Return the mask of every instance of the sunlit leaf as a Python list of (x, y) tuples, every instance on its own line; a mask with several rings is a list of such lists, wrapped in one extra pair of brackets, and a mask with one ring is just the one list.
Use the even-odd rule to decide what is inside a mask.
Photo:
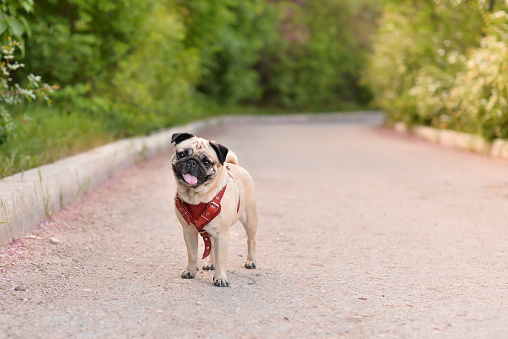
[(0, 21), (0, 35), (4, 33), (7, 30), (8, 26), (3, 22), (5, 21)]
[(15, 37), (17, 38), (21, 38), (25, 32), (25, 27), (22, 22), (21, 22), (18, 20), (13, 18), (9, 18), (8, 20), (7, 18), (7, 23)]

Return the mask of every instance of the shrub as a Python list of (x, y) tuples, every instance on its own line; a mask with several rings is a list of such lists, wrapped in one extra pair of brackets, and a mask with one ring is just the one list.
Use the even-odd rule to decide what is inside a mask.
[(34, 38), (29, 41), (27, 59), (28, 65), (48, 79), (61, 84), (62, 89), (55, 98), (57, 108), (69, 113), (77, 111), (104, 121), (117, 136), (127, 136), (146, 133), (172, 124), (174, 115), (188, 113), (191, 109), (193, 89), (197, 76), (198, 62), (195, 51), (184, 46), (185, 30), (178, 8), (173, 1), (165, 0), (41, 0), (36, 3), (36, 13), (33, 17)]
[(131, 42), (131, 51), (119, 60), (118, 69), (112, 77), (109, 95), (117, 109), (114, 117), (119, 123), (119, 128), (129, 135), (144, 133), (173, 124), (177, 121), (179, 115), (190, 116), (195, 108), (193, 104), (194, 86), (198, 79), (199, 71), (199, 56), (196, 49), (188, 48), (184, 45), (185, 33), (185, 28), (180, 17), (173, 7), (161, 4), (156, 4), (141, 18), (138, 37)]
[[(430, 2), (397, 4), (397, 8), (392, 4), (398, 1), (390, 1), (383, 16), (381, 28), (375, 38), (374, 49), (367, 75), (379, 105), (386, 110), (389, 119), (404, 121), (410, 124), (423, 124), (441, 128), (449, 128), (482, 135), (487, 138), (508, 137), (508, 89), (507, 85), (508, 55), (506, 45), (508, 34), (508, 16), (505, 11), (490, 13), (486, 11), (485, 1), (469, 2), (443, 1), (439, 3)], [(496, 8), (507, 9), (508, 5), (499, 3)], [(468, 22), (468, 25), (459, 26), (459, 22)], [(489, 10), (493, 8), (494, 2), (490, 2)], [(418, 20), (408, 20), (414, 17)]]
[[(456, 62), (459, 56), (465, 54), (468, 49), (478, 45), (483, 24), (481, 14), (475, 2), (460, 2), (449, 0), (438, 2), (432, 0), (412, 1), (387, 0), (380, 23), (380, 28), (374, 38), (372, 55), (365, 76), (374, 93), (377, 104), (385, 110), (390, 120), (401, 120), (407, 123), (429, 123), (435, 119), (435, 114), (439, 114), (439, 109), (429, 104), (418, 102), (427, 94), (441, 91), (446, 88), (449, 75), (454, 75), (459, 68)], [(465, 21), (469, 25), (460, 25)], [(429, 85), (424, 89), (424, 83)]]
[(181, 2), (185, 7), (183, 14), (187, 31), (186, 42), (187, 46), (198, 50), (201, 68), (197, 89), (211, 99), (224, 104), (235, 104), (242, 101), (257, 101), (261, 94), (261, 86), (258, 73), (254, 67), (260, 62), (260, 51), (276, 35), (276, 12), (263, 0), (246, 0), (242, 1), (226, 0), (185, 0)]
[(263, 94), (264, 100), (276, 104), (291, 107), (299, 107), (313, 105), (337, 100), (358, 99), (358, 82), (359, 70), (365, 59), (365, 53), (355, 36), (353, 14), (347, 1), (334, 0), (317, 1), (277, 1), (272, 4), (279, 12), (278, 33), (263, 49), (259, 69), (264, 89)]
[(508, 13), (500, 11), (486, 16), (485, 36), (481, 40), (480, 47), (471, 50), (464, 64), (464, 69), (457, 74), (449, 95), (447, 103), (447, 109), (453, 116), (457, 127), (466, 129), (471, 132), (483, 135), (488, 139), (508, 137), (508, 48), (507, 44), (508, 38)]
[(9, 43), (1, 47), (0, 57), (0, 144), (4, 143), (14, 128), (15, 118), (23, 121), (29, 118), (18, 116), (7, 109), (6, 105), (13, 106), (21, 103), (25, 100), (31, 101), (39, 97), (49, 102), (48, 94), (53, 92), (54, 87), (52, 87), (47, 84), (41, 82), (41, 77), (30, 73), (26, 78), (26, 86), (23, 87), (18, 83), (13, 82), (13, 73), (19, 69), (24, 67), (24, 64), (18, 62), (15, 58), (16, 49), (20, 48), (20, 43), (8, 37)]

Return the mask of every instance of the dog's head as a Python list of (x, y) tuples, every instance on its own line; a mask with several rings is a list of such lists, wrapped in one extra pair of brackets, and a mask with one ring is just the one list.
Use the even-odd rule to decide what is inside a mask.
[(178, 182), (188, 188), (194, 188), (213, 180), (223, 165), (227, 155), (228, 149), (222, 145), (216, 143), (193, 135), (188, 133), (174, 133), (171, 142), (175, 144), (172, 159), (172, 166), (174, 174)]

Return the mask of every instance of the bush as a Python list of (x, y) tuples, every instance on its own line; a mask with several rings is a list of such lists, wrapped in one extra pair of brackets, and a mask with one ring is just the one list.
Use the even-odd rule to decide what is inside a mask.
[(187, 46), (199, 50), (201, 68), (197, 89), (211, 99), (224, 104), (235, 104), (243, 101), (254, 102), (259, 99), (262, 91), (258, 73), (254, 67), (260, 62), (260, 50), (272, 40), (277, 31), (276, 12), (265, 0), (246, 0), (242, 1), (226, 0), (186, 0), (182, 2), (186, 9), (184, 13), (187, 31), (186, 42)]
[[(506, 72), (508, 66), (506, 43), (508, 36), (508, 15), (503, 10), (493, 13), (487, 12), (483, 2), (457, 2), (453, 1), (400, 4), (395, 8), (393, 2), (385, 8), (380, 31), (375, 37), (374, 49), (367, 75), (379, 105), (386, 110), (388, 118), (395, 121), (403, 121), (409, 124), (421, 124), (442, 128), (448, 128), (481, 135), (489, 139), (500, 137), (508, 137), (508, 118), (506, 114), (508, 95)], [(459, 22), (468, 22), (468, 25), (459, 26)], [(499, 4), (496, 8), (505, 8), (508, 6)], [(417, 20), (407, 20), (416, 16)]]
[(447, 111), (452, 115), (455, 128), (464, 129), (482, 135), (488, 139), (508, 137), (508, 48), (506, 43), (508, 39), (508, 14), (502, 10), (486, 17), (485, 35), (481, 40), (480, 47), (471, 50), (464, 64), (464, 69), (457, 74), (449, 92), (449, 99), (447, 103)]
[(109, 95), (114, 103), (116, 111), (113, 117), (119, 122), (118, 127), (128, 135), (141, 134), (173, 124), (177, 121), (179, 115), (191, 115), (194, 109), (193, 103), (194, 87), (199, 77), (199, 56), (196, 49), (188, 48), (184, 45), (185, 29), (181, 19), (173, 7), (161, 4), (155, 4), (141, 19), (138, 38), (131, 42), (132, 50), (119, 61), (118, 69), (113, 76)]
[[(348, 101), (368, 100), (368, 92), (358, 83), (360, 67), (365, 60), (365, 48), (356, 37), (354, 14), (347, 0), (328, 0), (319, 3), (303, 0), (244, 0), (41, 0), (36, 3), (32, 22), (33, 37), (27, 44), (27, 65), (47, 81), (59, 84), (62, 88), (55, 98), (57, 108), (68, 112), (78, 110), (104, 120), (121, 136), (141, 134), (176, 123), (180, 120), (200, 116), (199, 108), (194, 104), (204, 96), (207, 100), (230, 105), (241, 103), (266, 103), (298, 108)], [(369, 12), (370, 5), (360, 6), (372, 0), (363, 0), (356, 3), (356, 11)]]
[(69, 113), (77, 111), (102, 120), (117, 136), (127, 136), (146, 133), (173, 124), (175, 115), (190, 113), (194, 85), (197, 80), (198, 64), (197, 51), (184, 47), (185, 30), (178, 8), (172, 1), (160, 0), (124, 0), (120, 1), (106, 0), (44, 0), (36, 3), (33, 28), (34, 38), (28, 42), (27, 64), (47, 79), (60, 84), (62, 88), (55, 98), (57, 108)]
[(265, 47), (262, 51), (262, 57), (258, 67), (260, 72), (263, 86), (263, 97), (265, 101), (278, 105), (290, 107), (301, 107), (329, 102), (337, 102), (337, 97), (341, 100), (358, 100), (361, 96), (358, 81), (360, 68), (365, 61), (366, 54), (355, 34), (354, 16), (347, 1), (333, 0), (318, 1), (278, 1), (273, 3), (279, 14), (279, 33)]
[[(26, 39), (25, 70), (20, 70), (15, 80), (25, 79), (31, 72), (41, 75), (46, 82), (59, 85), (61, 89), (54, 94), (54, 125), (70, 128), (68, 124), (75, 123), (75, 130), (80, 131), (79, 115), (87, 125), (91, 120), (100, 127), (101, 140), (142, 134), (223, 111), (223, 104), (232, 109), (244, 105), (271, 106), (269, 111), (297, 110), (336, 109), (347, 100), (348, 108), (361, 100), (368, 100), (369, 91), (358, 83), (360, 69), (365, 60), (366, 38), (373, 27), (367, 20), (376, 14), (375, 0), (324, 0), (319, 2), (306, 0), (39, 0), (1, 0), (0, 8), (4, 21)], [(40, 164), (50, 158), (31, 154), (18, 155), (35, 161), (18, 161), (13, 152), (31, 152), (36, 148), (13, 144), (30, 140), (4, 134), (5, 145), (1, 148), (1, 156), (14, 159), (10, 162), (21, 169)], [(0, 120), (0, 126), (9, 126), (18, 136), (34, 128), (31, 122), (15, 124), (4, 114)], [(40, 107), (27, 105), (19, 108), (19, 115), (35, 115)], [(56, 143), (49, 143), (47, 153), (53, 153)], [(31, 23), (22, 27), (16, 23)], [(71, 138), (60, 138), (71, 143)]]
[[(388, 117), (393, 120), (401, 120), (407, 123), (430, 123), (434, 117), (432, 112), (427, 110), (427, 104), (417, 108), (418, 101), (426, 94), (413, 88), (421, 88), (422, 84), (433, 85), (424, 91), (437, 91), (444, 86), (449, 75), (453, 75), (459, 68), (448, 60), (452, 54), (456, 57), (462, 55), (470, 48), (478, 45), (482, 28), (482, 15), (474, 2), (456, 2), (448, 0), (437, 3), (432, 0), (403, 2), (396, 0), (387, 1), (380, 23), (380, 28), (374, 37), (373, 52), (365, 76), (374, 93), (377, 104), (386, 110)], [(434, 81), (430, 79), (434, 76), (439, 77)], [(465, 21), (469, 25), (460, 25)]]

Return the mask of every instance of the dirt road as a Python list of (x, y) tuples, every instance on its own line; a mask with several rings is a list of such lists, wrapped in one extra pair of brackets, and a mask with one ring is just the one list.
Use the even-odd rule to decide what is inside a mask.
[(258, 238), (258, 270), (243, 269), (246, 252), (246, 237), (240, 224), (232, 228), (227, 269), (231, 288), (216, 288), (212, 282), (212, 272), (200, 271), (194, 281), (179, 278), (186, 265), (186, 254), (181, 229), (173, 212), (172, 199), (174, 184), (167, 152), (112, 179), (80, 203), (57, 214), (35, 234), (3, 249), (0, 259), (0, 337), (5, 338), (165, 338), (245, 338), (376, 337), (508, 338), (508, 162), (443, 148), (398, 135), (367, 123), (350, 121), (297, 124), (236, 124), (209, 131), (201, 136), (215, 139), (236, 152), (242, 165), (250, 171), (256, 184), (260, 216)]

